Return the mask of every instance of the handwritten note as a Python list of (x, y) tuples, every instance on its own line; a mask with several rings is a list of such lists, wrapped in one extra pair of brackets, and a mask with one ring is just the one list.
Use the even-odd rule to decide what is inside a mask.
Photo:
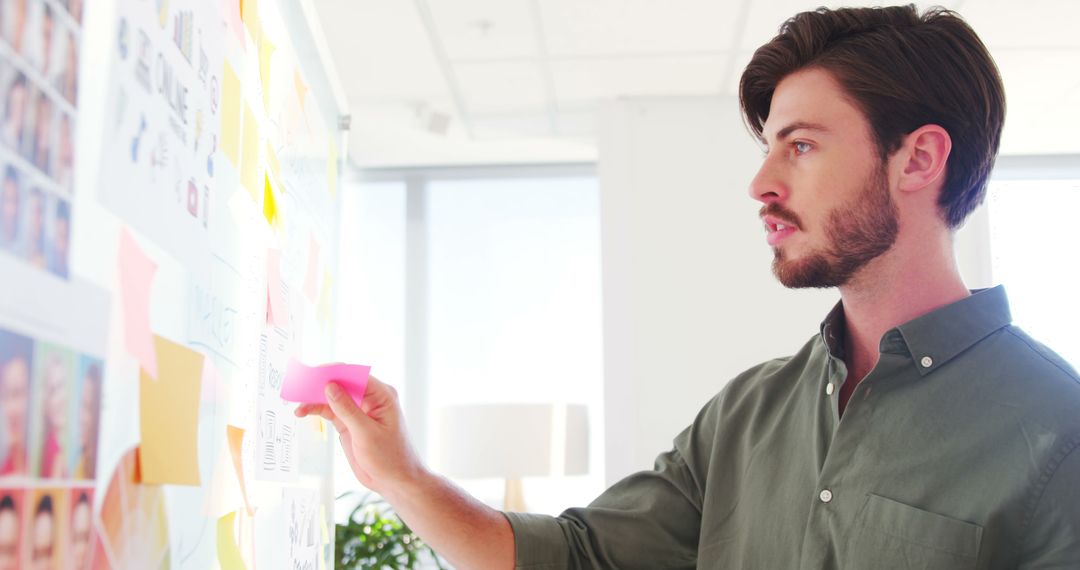
[(143, 483), (155, 484), (200, 485), (200, 478), (198, 462), (197, 430), (201, 381), (204, 355), (155, 335), (153, 339), (160, 372), (156, 381), (149, 377), (145, 370), (140, 373), (140, 425), (141, 441), (139, 449), (140, 469)]
[(282, 399), (299, 403), (326, 404), (325, 389), (328, 383), (335, 382), (342, 386), (357, 404), (361, 405), (371, 371), (369, 366), (349, 364), (331, 364), (320, 366), (307, 366), (293, 359), (288, 365), (281, 393)]
[(288, 521), (288, 546), (289, 562), (288, 567), (298, 570), (316, 570), (321, 541), (317, 518), (319, 512), (317, 508), (317, 494), (315, 490), (303, 488), (287, 488), (282, 491), (282, 505)]
[(143, 370), (152, 378), (158, 378), (158, 366), (153, 337), (150, 327), (149, 310), (151, 285), (158, 265), (144, 253), (127, 229), (122, 228), (120, 238), (118, 260), (120, 288), (123, 302), (125, 347), (134, 356)]
[(295, 481), (298, 476), (296, 441), (297, 420), (289, 404), (279, 396), (285, 368), (290, 353), (290, 338), (286, 330), (279, 327), (267, 326), (260, 340), (260, 354), (259, 383), (257, 391), (256, 465), (255, 476), (256, 480)]

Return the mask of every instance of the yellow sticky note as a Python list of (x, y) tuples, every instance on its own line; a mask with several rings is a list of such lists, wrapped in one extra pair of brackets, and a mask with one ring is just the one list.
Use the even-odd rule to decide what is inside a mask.
[(200, 478), (198, 461), (197, 428), (204, 355), (155, 335), (154, 342), (158, 366), (157, 380), (152, 379), (145, 370), (140, 370), (140, 423), (141, 439), (139, 457), (142, 482), (152, 484), (200, 485)]
[(241, 184), (249, 193), (257, 205), (262, 197), (262, 189), (258, 180), (260, 172), (259, 156), (260, 140), (259, 127), (255, 116), (248, 104), (244, 102), (243, 121), (243, 132), (241, 168)]
[(218, 561), (222, 570), (247, 570), (236, 538), (235, 523), (237, 512), (232, 512), (218, 519), (217, 530), (217, 549)]
[(330, 140), (328, 152), (328, 164), (327, 177), (329, 190), (331, 198), (336, 200), (336, 196), (338, 177), (338, 150), (336, 144)]
[(258, 43), (259, 37), (258, 14), (258, 9), (257, 0), (242, 0), (241, 5), (241, 18), (244, 24), (254, 41)]
[(271, 63), (273, 54), (276, 49), (274, 45), (264, 31), (260, 29), (260, 33), (258, 41), (259, 49), (259, 64), (264, 106), (264, 108), (269, 114), (269, 107), (271, 68)]
[(306, 95), (308, 90), (307, 86), (298, 70), (294, 70), (294, 79), (295, 89), (297, 94), (301, 109), (305, 106)]
[(263, 204), (263, 214), (268, 223), (273, 227), (278, 227), (280, 221), (276, 203), (268, 174), (265, 178)]
[(222, 151), (235, 167), (239, 165), (240, 132), (240, 113), (241, 85), (236, 73), (230, 64), (226, 61), (224, 65), (222, 88), (222, 98), (219, 110), (221, 118), (221, 147)]

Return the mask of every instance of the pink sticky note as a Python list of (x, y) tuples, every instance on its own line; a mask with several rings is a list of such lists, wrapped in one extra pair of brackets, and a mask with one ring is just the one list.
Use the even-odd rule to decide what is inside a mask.
[(157, 360), (149, 318), (150, 288), (157, 269), (157, 264), (143, 252), (127, 228), (122, 228), (120, 237), (118, 257), (119, 281), (123, 301), (125, 346), (129, 353), (135, 357), (141, 367), (152, 378), (158, 378)]
[(307, 269), (304, 290), (305, 296), (313, 303), (315, 302), (317, 295), (319, 246), (313, 235), (309, 235), (309, 252)]
[(368, 382), (370, 366), (346, 364), (331, 364), (320, 366), (308, 366), (292, 359), (288, 365), (281, 392), (282, 399), (293, 402), (317, 404), (326, 404), (325, 387), (330, 381), (339, 384), (352, 398), (357, 405), (361, 404)]
[(267, 278), (268, 292), (267, 323), (277, 326), (283, 326), (289, 324), (289, 313), (281, 285), (280, 266), (281, 251), (276, 249), (268, 249), (268, 263)]

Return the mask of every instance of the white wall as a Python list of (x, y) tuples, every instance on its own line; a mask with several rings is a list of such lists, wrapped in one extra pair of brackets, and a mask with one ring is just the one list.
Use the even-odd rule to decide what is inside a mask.
[(631, 472), (651, 467), (656, 455), (671, 448), (671, 439), (691, 422), (699, 409), (736, 374), (766, 359), (792, 354), (817, 331), (821, 320), (839, 297), (835, 290), (792, 291), (781, 287), (770, 271), (772, 255), (756, 212), (761, 204), (748, 197), (748, 185), (761, 160), (760, 151), (741, 121), (735, 97), (638, 99), (614, 102), (602, 109), (599, 133), (604, 309), (606, 480), (610, 483)]

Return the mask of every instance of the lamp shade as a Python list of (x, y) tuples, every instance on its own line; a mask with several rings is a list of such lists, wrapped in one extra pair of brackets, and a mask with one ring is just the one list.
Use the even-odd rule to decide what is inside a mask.
[(440, 409), (434, 423), (432, 464), (438, 472), (454, 478), (496, 478), (519, 479), (523, 477), (579, 475), (588, 473), (588, 425), (586, 407), (582, 405), (552, 404), (478, 404), (450, 406)]

